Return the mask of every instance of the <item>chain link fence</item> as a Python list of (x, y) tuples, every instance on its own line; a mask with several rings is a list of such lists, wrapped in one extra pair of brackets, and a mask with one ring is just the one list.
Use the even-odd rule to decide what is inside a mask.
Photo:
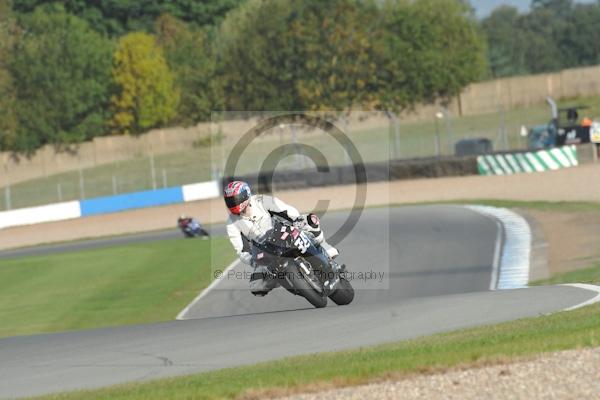
[[(132, 157), (128, 160), (53, 175), (14, 184), (6, 181), (0, 189), (0, 209), (4, 210), (146, 190), (177, 186), (220, 178), (228, 155), (246, 129), (251, 126), (250, 122), (229, 131), (222, 131), (218, 125), (211, 137), (196, 143), (187, 150), (168, 153)], [(421, 115), (418, 120), (409, 115), (399, 117), (383, 113), (360, 113), (361, 118), (355, 118), (352, 114), (335, 122), (356, 146), (365, 162), (453, 155), (456, 142), (463, 139), (486, 138), (492, 142), (494, 150), (526, 149), (528, 140), (522, 135), (524, 127), (546, 123), (550, 119), (549, 108), (544, 103), (528, 107), (512, 110), (498, 108), (496, 112), (471, 116), (458, 116), (457, 112), (441, 107), (431, 107), (431, 115)], [(300, 126), (290, 124), (275, 127), (257, 141), (245, 155), (239, 166), (238, 173), (253, 173), (259, 170), (268, 154), (283, 144), (304, 144), (315, 147), (327, 154), (327, 162), (331, 165), (345, 165), (350, 163), (347, 153), (324, 132), (303, 130)], [(277, 169), (296, 169), (315, 168), (314, 163), (304, 156), (291, 154), (277, 165)]]

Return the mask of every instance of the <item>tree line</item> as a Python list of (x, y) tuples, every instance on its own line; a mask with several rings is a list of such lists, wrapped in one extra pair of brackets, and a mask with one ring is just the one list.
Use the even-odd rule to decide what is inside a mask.
[[(582, 12), (569, 0), (535, 0), (532, 12), (520, 16), (513, 8), (501, 8), (479, 23), (466, 0), (303, 0), (159, 0), (147, 1), (125, 0), (0, 0), (0, 150), (30, 153), (44, 144), (62, 145), (86, 141), (102, 135), (139, 134), (154, 127), (192, 124), (210, 119), (212, 111), (321, 110), (378, 109), (402, 112), (422, 103), (450, 99), (470, 83), (484, 78), (560, 68), (568, 61), (555, 61), (556, 47), (535, 45), (543, 40), (556, 40), (558, 34), (547, 35), (534, 29), (550, 29), (564, 10)], [(569, 48), (580, 57), (570, 63), (593, 63), (594, 48)], [(521, 39), (511, 42), (507, 16), (518, 21), (515, 31)], [(573, 31), (562, 21), (561, 35)], [(521, 27), (537, 32), (520, 33)], [(588, 34), (596, 35), (591, 25)]]
[(0, 0), (0, 145), (3, 150), (30, 152), (45, 144), (71, 144), (110, 134), (139, 134), (153, 127), (192, 124), (210, 119), (212, 110), (344, 110), (359, 108), (402, 111), (419, 103), (453, 97), (466, 85), (478, 79), (485, 70), (484, 45), (471, 11), (459, 0), (380, 1), (376, 0), (305, 0), (213, 0), (197, 1), (71, 0), (56, 2), (31, 0)]
[(487, 41), (490, 76), (499, 77), (557, 71), (562, 69), (600, 64), (600, 30), (596, 29), (600, 18), (600, 3), (576, 3), (572, 0), (532, 0), (530, 12), (520, 14), (515, 7), (503, 6), (495, 9), (490, 16), (481, 21), (481, 27)]

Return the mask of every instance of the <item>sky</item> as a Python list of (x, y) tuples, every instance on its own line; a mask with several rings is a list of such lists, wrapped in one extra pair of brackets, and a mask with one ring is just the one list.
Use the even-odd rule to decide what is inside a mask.
[[(489, 15), (492, 11), (494, 9), (503, 4), (513, 6), (518, 8), (522, 12), (528, 10), (531, 0), (470, 0), (471, 5), (475, 8), (477, 16), (480, 18), (483, 18)], [(577, 2), (584, 3), (590, 3), (595, 0), (577, 0)]]

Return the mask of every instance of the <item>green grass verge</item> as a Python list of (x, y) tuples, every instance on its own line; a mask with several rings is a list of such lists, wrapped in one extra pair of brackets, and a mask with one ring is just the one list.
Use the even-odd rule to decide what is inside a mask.
[(497, 325), (487, 326), (436, 335), (429, 337), (349, 351), (326, 353), (295, 357), (244, 367), (226, 369), (197, 375), (122, 385), (99, 390), (77, 392), (41, 397), (45, 399), (159, 399), (202, 399), (235, 398), (241, 395), (261, 398), (268, 394), (278, 394), (321, 387), (359, 384), (375, 379), (401, 376), (406, 374), (450, 368), (456, 366), (472, 366), (498, 362), (517, 357), (525, 357), (545, 352), (600, 345), (600, 303), (570, 312), (563, 312), (547, 316), (524, 319)]
[(533, 286), (550, 285), (568, 283), (583, 283), (600, 285), (600, 262), (597, 262), (594, 266), (587, 268), (563, 273), (557, 274), (548, 279), (535, 281), (529, 284)]
[(43, 256), (0, 260), (0, 337), (141, 323), (168, 320), (172, 320), (211, 280), (211, 265), (226, 266), (233, 258), (233, 252), (226, 238), (218, 238), (207, 240), (186, 240), (182, 239), (143, 243)]

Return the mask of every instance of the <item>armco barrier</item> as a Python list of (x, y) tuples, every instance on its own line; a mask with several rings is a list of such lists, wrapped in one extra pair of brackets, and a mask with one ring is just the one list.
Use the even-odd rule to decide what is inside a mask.
[(218, 181), (209, 181), (200, 183), (185, 185), (182, 187), (183, 199), (185, 202), (202, 200), (207, 199), (219, 197), (221, 193), (221, 188)]
[(519, 173), (525, 173), (540, 172), (570, 167), (578, 165), (577, 152), (575, 145), (571, 145), (545, 150), (541, 150), (533, 152), (526, 152), (483, 155), (477, 157), (477, 164), (479, 175), (509, 175)]
[[(365, 164), (364, 169), (366, 176), (366, 182), (377, 182), (393, 180), (473, 175), (478, 173), (476, 157), (449, 157), (435, 158), (428, 158), (405, 160), (394, 160), (387, 162)], [(349, 165), (331, 167), (325, 172), (319, 172), (312, 169), (301, 171), (290, 171), (264, 172), (257, 175), (238, 176), (234, 178), (247, 181), (256, 191), (266, 193), (275, 189), (279, 190), (296, 189), (363, 183), (357, 182), (360, 166)], [(233, 177), (227, 177), (222, 179), (222, 184), (232, 181)]]
[[(122, 211), (132, 209), (165, 205), (220, 197), (222, 181), (211, 181), (176, 187), (131, 193), (43, 206), (0, 212), (0, 228), (62, 220)], [(389, 163), (385, 162), (365, 164), (364, 169), (367, 182), (374, 182), (400, 179), (468, 175), (477, 174), (477, 163), (475, 157), (447, 157), (409, 160), (394, 160)], [(320, 173), (313, 170), (297, 171), (284, 171), (273, 173), (263, 173), (258, 176), (236, 177), (249, 181), (257, 192), (268, 192), (275, 188), (279, 190), (340, 185), (357, 183), (357, 172), (363, 166), (345, 166), (331, 167), (327, 173)], [(268, 182), (272, 182), (273, 187), (269, 187)]]
[(57, 221), (78, 218), (81, 216), (79, 201), (66, 202), (33, 207), (0, 212), (0, 229), (12, 226), (33, 224), (37, 223)]
[(65, 220), (82, 217), (122, 211), (132, 209), (165, 205), (214, 198), (220, 195), (219, 181), (212, 181), (176, 187), (168, 188), (110, 196), (79, 201), (74, 201), (20, 209), (0, 212), (0, 229), (15, 226)]
[[(387, 162), (364, 164), (366, 182), (374, 182), (391, 180), (472, 175), (496, 175), (549, 170), (578, 165), (577, 152), (573, 145), (546, 151), (484, 155), (477, 157), (450, 157), (404, 160), (394, 160)], [(222, 183), (231, 179), (225, 177), (222, 182), (216, 181), (199, 183), (177, 187), (125, 194), (85, 200), (0, 212), (0, 228), (44, 222), (56, 221), (146, 207), (151, 207), (220, 197)], [(323, 173), (310, 169), (299, 171), (278, 171), (274, 173), (262, 173), (257, 176), (239, 176), (235, 178), (248, 181), (256, 191), (265, 193), (275, 189), (280, 190), (352, 184), (357, 183), (357, 174), (364, 166), (332, 166), (328, 171)]]
[(81, 216), (88, 216), (116, 212), (136, 208), (141, 208), (165, 205), (184, 202), (183, 192), (182, 187), (175, 187), (173, 188), (168, 188), (110, 196), (84, 200), (80, 201), (81, 212)]

